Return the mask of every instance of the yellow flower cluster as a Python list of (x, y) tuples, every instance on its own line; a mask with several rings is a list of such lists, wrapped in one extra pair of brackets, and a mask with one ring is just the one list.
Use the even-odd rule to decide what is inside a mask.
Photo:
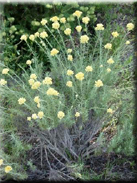
[(37, 32), (34, 34), (35, 38), (39, 37), (40, 33), (39, 35), (39, 32)]
[(32, 61), (31, 60), (27, 60), (26, 63), (27, 65), (31, 65)]
[(37, 79), (37, 76), (35, 74), (31, 74), (30, 77), (32, 79)]
[(10, 166), (6, 166), (5, 169), (5, 173), (9, 173), (12, 169), (12, 167)]
[(93, 70), (94, 69), (90, 66), (87, 66), (85, 70), (87, 72), (92, 72)]
[(72, 49), (68, 49), (67, 52), (67, 53), (71, 53), (72, 51)]
[(124, 44), (129, 45), (130, 43), (130, 41), (126, 41), (126, 43)]
[(3, 163), (3, 159), (0, 159), (0, 167)]
[(57, 21), (53, 23), (52, 26), (53, 29), (59, 29), (60, 25)]
[(70, 76), (74, 74), (75, 73), (71, 70), (67, 70), (67, 75)]
[(62, 23), (66, 23), (66, 19), (67, 18), (63, 17), (61, 18), (60, 19), (61, 24)]
[(40, 37), (44, 39), (47, 37), (48, 37), (48, 36), (47, 32), (44, 31), (40, 33)]
[(5, 79), (1, 79), (0, 81), (0, 85), (3, 86), (7, 84), (7, 81)]
[(82, 13), (82, 12), (78, 10), (74, 12), (73, 15), (74, 16), (78, 17), (76, 18), (80, 18), (80, 17)]
[(31, 121), (31, 117), (27, 117), (27, 121)]
[(8, 74), (9, 70), (10, 69), (6, 68), (2, 70), (2, 74)]
[(83, 17), (82, 20), (83, 23), (88, 24), (90, 20), (90, 18), (88, 17)]
[(86, 35), (84, 35), (80, 37), (80, 43), (85, 44), (83, 43), (88, 43), (89, 39), (90, 38)]
[(107, 71), (108, 73), (112, 71), (111, 70), (110, 68), (107, 68)]
[(82, 81), (84, 78), (84, 74), (81, 72), (77, 73), (75, 76), (78, 80)]
[(72, 81), (67, 81), (66, 86), (71, 87), (72, 87)]
[(57, 91), (53, 88), (49, 88), (46, 93), (47, 95), (51, 95), (58, 96), (59, 95), (58, 91)]
[(69, 54), (67, 58), (69, 61), (73, 61), (73, 56)]
[(41, 22), (41, 23), (43, 26), (47, 24), (47, 20), (46, 19), (42, 19)]
[(104, 30), (104, 25), (100, 23), (96, 25), (95, 30)]
[(38, 81), (37, 81), (33, 83), (31, 87), (31, 89), (38, 89), (41, 85), (42, 84)]
[(64, 32), (66, 35), (70, 35), (71, 33), (71, 29), (70, 28), (66, 28), (64, 31)]
[(103, 86), (103, 82), (101, 80), (97, 80), (96, 82), (95, 80), (95, 87), (99, 87)]
[(81, 26), (76, 26), (76, 28), (77, 32), (81, 32), (82, 28)]
[(34, 98), (34, 102), (39, 103), (40, 103), (40, 99), (39, 96), (37, 96)]
[(22, 35), (20, 39), (26, 41), (27, 41), (27, 36), (26, 35)]
[(135, 29), (134, 28), (134, 24), (132, 23), (128, 23), (126, 27), (127, 27), (128, 31)]
[(57, 49), (53, 48), (50, 53), (51, 55), (52, 56), (53, 56), (59, 53), (59, 51)]
[(109, 64), (113, 64), (114, 62), (115, 61), (111, 58), (107, 60), (108, 65)]
[(116, 32), (112, 32), (112, 36), (114, 37), (118, 37), (119, 35), (117, 31)]
[(75, 117), (79, 117), (80, 115), (79, 111), (78, 113), (77, 111), (75, 114)]
[(52, 84), (52, 78), (50, 77), (45, 77), (44, 81), (43, 79), (43, 84), (50, 85)]
[(56, 16), (55, 16), (49, 19), (51, 20), (49, 21), (56, 22), (60, 19)]
[[(10, 166), (6, 166), (4, 170), (5, 170), (5, 173), (9, 173), (12, 169), (12, 167)], [(3, 159), (0, 159), (0, 166), (3, 165)]]
[(18, 98), (18, 103), (21, 105), (25, 103), (26, 101), (26, 99), (24, 98), (20, 98), (19, 100)]
[(104, 49), (112, 49), (112, 44), (111, 43), (107, 43), (104, 47), (106, 48)]
[(41, 112), (38, 112), (38, 116), (41, 120), (42, 119), (44, 115), (43, 111), (39, 111)]
[(113, 111), (110, 107), (108, 110), (107, 108), (107, 113), (108, 113), (112, 114), (113, 112)]
[(27, 81), (30, 83), (28, 84), (33, 85), (35, 81), (33, 80), (35, 79), (31, 79)]
[(35, 40), (35, 37), (32, 33), (29, 37), (30, 40), (33, 41)]
[(58, 118), (61, 119), (65, 116), (64, 112), (60, 111), (59, 111), (57, 115)]
[(37, 119), (38, 118), (37, 114), (33, 113), (35, 114), (32, 114), (32, 119)]

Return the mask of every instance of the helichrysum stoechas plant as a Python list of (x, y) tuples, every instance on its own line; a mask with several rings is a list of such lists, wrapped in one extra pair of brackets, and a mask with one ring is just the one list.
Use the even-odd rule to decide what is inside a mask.
[[(97, 40), (92, 53), (90, 51), (92, 46), (91, 42), (92, 38), (88, 31), (83, 31), (83, 26), (86, 27), (90, 20), (87, 16), (82, 17), (83, 12), (77, 10), (72, 15), (76, 23), (75, 28), (67, 27), (67, 18), (60, 19), (58, 16), (51, 17), (50, 22), (44, 19), (43, 18), (40, 22), (45, 29), (40, 33), (37, 31), (29, 35), (23, 34), (20, 38), (28, 47), (28, 49), (32, 55), (26, 62), (26, 64), (28, 71), (23, 69), (23, 73), (21, 77), (17, 76), (11, 69), (6, 67), (2, 64), (0, 84), (3, 97), (7, 98), (11, 106), (10, 110), (13, 115), (11, 116), (13, 124), (15, 123), (15, 113), (19, 118), (19, 127), (24, 127), (26, 124), (26, 129), (34, 129), (38, 132), (54, 129), (60, 125), (71, 126), (79, 121), (83, 124), (88, 120), (92, 123), (91, 118), (89, 118), (88, 113), (93, 109), (94, 113), (94, 117), (102, 118), (103, 115), (110, 117), (115, 113), (116, 109), (114, 104), (115, 100), (114, 96), (115, 94), (115, 86), (118, 80), (119, 66), (122, 53), (124, 49), (128, 48), (126, 37), (121, 38), (121, 47), (114, 51), (113, 50), (113, 44), (120, 35), (120, 32), (116, 34), (116, 30), (110, 33), (110, 38), (107, 43), (103, 39), (103, 32), (106, 27), (102, 24), (97, 24), (95, 28)], [(34, 46), (38, 46), (43, 52), (51, 64), (51, 72), (44, 72), (42, 63), (40, 65), (37, 55), (39, 54), (34, 51)], [(78, 40), (76, 45), (71, 33), (75, 30), (76, 28)], [(127, 31), (130, 31), (135, 27), (131, 24), (127, 26)], [(59, 47), (55, 47), (52, 43), (53, 38), (55, 40)], [(14, 85), (10, 87), (9, 79), (14, 80)], [(65, 30), (60, 30), (60, 24), (63, 23)], [(69, 40), (70, 45), (66, 45), (66, 40)], [(53, 29), (56, 34), (52, 33)], [(65, 38), (61, 35), (65, 34)]]
[[(25, 41), (30, 50), (33, 54), (33, 57), (26, 61), (30, 74), (28, 74), (25, 70), (24, 77), (27, 82), (15, 80), (22, 89), (21, 93), (14, 93), (16, 100), (21, 107), (28, 109), (28, 117), (26, 114), (25, 120), (30, 122), (28, 124), (33, 126), (36, 122), (40, 128), (50, 129), (61, 123), (65, 123), (67, 125), (74, 124), (79, 113), (84, 123), (88, 118), (88, 113), (91, 108), (98, 113), (112, 113), (113, 109), (108, 106), (111, 94), (111, 88), (117, 80), (117, 74), (116, 65), (118, 64), (118, 60), (121, 53), (117, 54), (112, 52), (114, 39), (107, 43), (103, 43), (103, 32), (105, 28), (103, 24), (100, 23), (96, 25), (95, 30), (98, 41), (94, 49), (96, 52), (98, 49), (99, 56), (95, 58), (94, 53), (89, 55), (88, 51), (90, 48), (91, 36), (89, 32), (83, 33), (82, 30), (83, 25), (85, 26), (90, 22), (90, 18), (88, 16), (82, 17), (82, 11), (77, 10), (71, 15), (75, 18), (77, 34), (79, 41), (79, 46), (76, 46), (71, 34), (74, 30), (66, 27), (65, 31), (60, 30), (60, 23), (66, 25), (67, 21), (65, 17), (61, 19), (57, 16), (50, 17), (51, 27), (49, 27), (49, 23), (46, 19), (42, 19), (41, 23), (46, 30), (40, 33), (36, 32), (33, 34), (26, 36), (25, 34), (21, 36), (20, 40)], [(52, 66), (51, 73), (42, 73), (42, 64), (38, 66), (38, 62), (36, 54), (33, 50), (33, 46), (29, 43), (32, 43), (40, 47), (48, 58)], [(47, 34), (51, 34), (53, 38), (59, 45), (61, 49), (55, 48), (52, 44), (51, 38), (50, 40)], [(8, 92), (7, 82), (3, 76), (0, 81), (1, 86)], [(9, 68), (4, 68), (1, 75), (11, 77)], [(132, 30), (135, 26), (131, 23), (127, 24), (127, 31)], [(114, 31), (111, 34), (116, 40), (120, 33)], [(65, 39), (70, 39), (71, 46), (67, 47), (65, 44)], [(55, 37), (51, 30), (54, 29), (59, 37)], [(123, 47), (123, 50), (127, 44), (125, 38), (122, 39), (126, 42)], [(65, 34), (67, 38), (63, 38), (62, 34)], [(75, 115), (76, 111), (80, 112)], [(80, 18), (82, 22), (80, 25)], [(24, 83), (22, 88), (22, 83)]]

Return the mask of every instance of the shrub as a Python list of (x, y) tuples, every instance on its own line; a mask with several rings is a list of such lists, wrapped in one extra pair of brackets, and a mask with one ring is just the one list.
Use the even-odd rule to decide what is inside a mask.
[[(69, 164), (76, 160), (81, 156), (82, 159), (90, 155), (94, 150), (96, 144), (89, 145), (89, 142), (102, 126), (103, 120), (109, 118), (111, 119), (118, 109), (116, 103), (120, 101), (117, 97), (117, 92), (114, 92), (116, 87), (121, 87), (119, 79), (121, 72), (122, 57), (124, 52), (130, 48), (130, 45), (126, 44), (126, 35), (122, 35), (119, 30), (119, 38), (116, 33), (112, 35), (111, 32), (107, 35), (110, 36), (109, 42), (104, 41), (103, 36), (105, 28), (102, 23), (95, 25), (96, 37), (92, 38), (96, 40), (95, 45), (92, 45), (91, 33), (87, 30), (88, 22), (88, 18), (82, 19), (82, 12), (78, 10), (73, 13), (75, 21), (75, 26), (85, 26), (86, 30), (77, 29), (76, 33), (77, 41), (72, 34), (75, 28), (69, 28), (58, 21), (59, 17), (53, 17), (47, 23), (43, 19), (44, 25), (44, 30), (42, 34), (37, 33), (26, 35), (25, 33), (20, 37), (22, 44), (26, 44), (28, 53), (31, 53), (31, 57), (26, 60), (27, 71), (20, 64), (19, 67), (24, 71), (20, 77), (11, 69), (8, 70), (8, 65), (0, 64), (3, 68), (0, 82), (1, 86), (1, 94), (3, 97), (2, 102), (5, 103), (5, 108), (3, 108), (3, 130), (10, 132), (5, 134), (7, 139), (10, 137), (11, 141), (5, 147), (11, 156), (13, 156), (13, 152), (17, 151), (17, 156), (20, 157), (20, 155), (31, 148), (33, 152), (41, 154), (39, 166), (45, 165), (48, 172), (49, 179), (59, 178), (70, 179), (74, 179), (72, 170), (69, 168)], [(39, 59), (40, 52), (36, 52), (36, 48), (40, 49), (51, 65), (51, 72), (43, 70), (43, 64)], [(120, 44), (115, 50), (113, 47), (117, 39), (121, 40)], [(62, 24), (64, 25), (66, 31), (59, 29)], [(23, 168), (19, 162), (19, 170)], [(57, 43), (52, 45), (52, 39)], [(15, 163), (19, 161), (12, 158)], [(13, 174), (14, 179), (19, 179)], [(25, 157), (20, 161), (24, 162)], [(69, 40), (69, 44), (65, 43)], [(125, 63), (122, 67), (126, 67)], [(129, 34), (130, 30), (126, 32)], [(132, 30), (134, 25), (132, 24)]]

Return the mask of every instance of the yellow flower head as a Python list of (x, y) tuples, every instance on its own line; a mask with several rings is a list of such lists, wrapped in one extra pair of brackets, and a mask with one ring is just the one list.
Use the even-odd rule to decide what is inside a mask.
[(135, 29), (134, 28), (134, 24), (132, 23), (128, 23), (126, 27), (127, 27), (128, 31)]
[(42, 19), (41, 22), (41, 23), (44, 27), (45, 24), (47, 24), (47, 20), (46, 19)]
[(12, 167), (10, 166), (6, 166), (5, 169), (5, 173), (9, 173), (12, 169)]
[(34, 102), (39, 103), (40, 101), (39, 95), (38, 97), (37, 95), (34, 99)]
[(113, 64), (114, 62), (115, 61), (111, 58), (107, 60), (108, 65), (109, 64)]
[(67, 53), (71, 53), (72, 51), (72, 49), (68, 49), (67, 52)]
[(104, 30), (104, 25), (100, 23), (96, 25), (95, 30)]
[(104, 47), (106, 48), (104, 49), (112, 49), (112, 44), (111, 43), (107, 43)]
[(112, 32), (112, 36), (114, 37), (118, 37), (119, 35), (117, 31), (116, 32)]
[(56, 16), (55, 16), (49, 19), (51, 20), (49, 21), (56, 22), (60, 19)]
[(100, 67), (101, 68), (104, 66), (101, 64)]
[(8, 74), (9, 70), (10, 69), (6, 68), (2, 70), (2, 74)]
[(80, 18), (80, 17), (82, 13), (82, 12), (78, 10), (74, 12), (73, 15), (74, 16), (78, 17), (76, 18)]
[(58, 118), (61, 119), (65, 116), (64, 112), (60, 111), (59, 111), (57, 115)]
[(67, 70), (67, 75), (70, 76), (74, 74), (75, 73), (71, 70)]
[(81, 72), (77, 73), (75, 76), (78, 80), (82, 81), (84, 78), (84, 74)]
[(59, 51), (57, 49), (53, 48), (50, 53), (51, 55), (52, 56), (53, 56), (59, 53)]
[(46, 93), (47, 95), (51, 95), (58, 96), (60, 94), (53, 88), (49, 88)]
[(95, 87), (99, 87), (103, 86), (103, 82), (100, 80), (96, 81), (95, 82)]
[(77, 111), (75, 114), (75, 117), (79, 117), (80, 115), (79, 111), (78, 113)]
[(92, 72), (93, 70), (94, 69), (90, 66), (87, 66), (85, 70), (87, 72)]
[(25, 103), (26, 101), (26, 99), (24, 98), (20, 98), (19, 100), (18, 98), (18, 103), (21, 105)]
[(45, 77), (44, 81), (43, 79), (43, 84), (50, 85), (52, 84), (52, 78), (48, 77)]
[(32, 79), (37, 79), (37, 76), (35, 74), (31, 74), (30, 77)]
[(83, 23), (88, 24), (90, 20), (90, 18), (88, 17), (83, 17), (82, 20)]
[(20, 39), (26, 41), (27, 40), (27, 36), (26, 35), (22, 35)]
[(108, 110), (107, 108), (107, 113), (108, 113), (112, 114), (113, 112), (113, 111), (110, 107)]
[(32, 119), (37, 119), (39, 117), (35, 114), (36, 113), (32, 114)]
[(34, 34), (35, 38), (39, 37), (39, 32), (37, 32)]
[(108, 73), (112, 71), (111, 70), (110, 68), (107, 68), (107, 71)]
[(0, 85), (4, 86), (5, 84), (6, 86), (7, 82), (5, 79), (1, 79), (0, 81)]
[(40, 87), (41, 83), (38, 81), (36, 81), (36, 83), (35, 81), (33, 85), (32, 83), (31, 89), (38, 89)]
[(70, 28), (66, 28), (64, 31), (64, 32), (66, 35), (70, 35), (71, 33), (71, 29)]
[(73, 56), (72, 55), (68, 55), (67, 59), (70, 61), (73, 61)]
[(66, 23), (66, 19), (67, 18), (63, 17), (61, 18), (60, 19), (61, 24), (62, 23)]
[(126, 41), (125, 45), (126, 43), (126, 45), (130, 44), (130, 41)]
[(88, 43), (89, 39), (90, 38), (86, 35), (84, 35), (80, 37), (80, 43), (85, 44), (83, 43)]
[(40, 37), (44, 39), (47, 37), (48, 37), (48, 36), (47, 32), (44, 31), (40, 33)]
[(60, 25), (58, 22), (54, 22), (52, 25), (52, 28), (55, 29), (59, 29)]
[(35, 81), (33, 80), (35, 79), (31, 79), (28, 81), (30, 85), (33, 85)]
[(66, 86), (71, 87), (72, 87), (72, 82), (71, 81), (67, 81)]
[(26, 63), (27, 65), (31, 65), (32, 61), (31, 60), (27, 60)]
[(0, 167), (3, 163), (3, 159), (0, 159)]
[(35, 37), (32, 33), (29, 37), (30, 40), (33, 41), (35, 40)]
[(78, 31), (76, 32), (81, 32), (82, 28), (82, 26), (76, 26), (76, 28), (74, 28)]
[(38, 112), (38, 116), (41, 120), (42, 119), (44, 115), (43, 111), (39, 111), (41, 112)]
[(27, 121), (31, 121), (31, 117), (27, 117)]
[(37, 103), (37, 107), (40, 108), (40, 103)]

